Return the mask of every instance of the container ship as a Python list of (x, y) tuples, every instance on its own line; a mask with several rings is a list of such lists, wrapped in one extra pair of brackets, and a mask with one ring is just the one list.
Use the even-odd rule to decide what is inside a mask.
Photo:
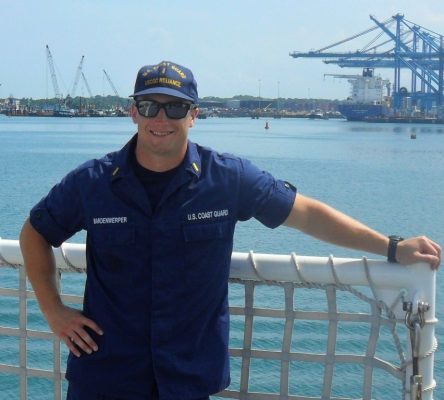
[(374, 69), (370, 68), (364, 68), (361, 75), (326, 74), (326, 75), (341, 78), (346, 78), (351, 85), (351, 93), (346, 102), (338, 106), (339, 111), (348, 121), (364, 121), (370, 118), (381, 117), (388, 117), (391, 113), (391, 109), (389, 105), (389, 94), (384, 97), (384, 88), (390, 89), (390, 81), (383, 79), (379, 76), (374, 76)]

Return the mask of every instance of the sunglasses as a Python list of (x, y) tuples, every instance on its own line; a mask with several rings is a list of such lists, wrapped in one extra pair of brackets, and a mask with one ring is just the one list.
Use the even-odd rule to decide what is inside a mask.
[(137, 100), (136, 103), (136, 107), (140, 115), (144, 117), (152, 118), (156, 117), (162, 108), (168, 118), (177, 120), (184, 118), (188, 114), (189, 110), (195, 108), (196, 106), (192, 104), (181, 102), (176, 101), (164, 103), (160, 103), (156, 101), (152, 100)]

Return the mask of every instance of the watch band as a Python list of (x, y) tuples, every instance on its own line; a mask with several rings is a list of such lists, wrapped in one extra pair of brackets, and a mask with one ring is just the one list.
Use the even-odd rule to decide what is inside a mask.
[(389, 235), (389, 242), (388, 247), (387, 258), (388, 262), (392, 263), (396, 263), (397, 261), (396, 256), (397, 246), (400, 241), (404, 240), (404, 238), (395, 235), (391, 235), (390, 237)]

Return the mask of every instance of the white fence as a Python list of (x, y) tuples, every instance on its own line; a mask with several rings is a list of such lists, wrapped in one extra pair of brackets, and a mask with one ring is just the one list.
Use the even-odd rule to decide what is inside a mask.
[[(302, 256), (243, 253), (232, 253), (230, 281), (241, 284), (244, 291), (242, 304), (230, 306), (230, 313), (237, 326), (237, 343), (230, 344), (234, 381), (231, 387), (216, 396), (226, 398), (257, 400), (268, 399), (292, 399), (296, 400), (321, 399), (372, 399), (376, 397), (381, 374), (397, 381), (400, 388), (394, 396), (387, 392), (387, 399), (416, 399), (432, 400), (436, 384), (433, 375), (434, 353), (437, 347), (435, 336), (435, 285), (436, 273), (424, 265), (401, 266), (376, 260)], [(27, 283), (18, 241), (0, 239), (0, 267), (13, 267), (18, 269), (19, 279), (17, 288), (5, 288), (0, 282), (0, 298), (17, 298), (19, 302), (19, 327), (3, 326), (0, 307), (0, 337), (19, 337), (19, 363), (14, 365), (0, 362), (0, 373), (20, 377), (19, 399), (32, 399), (32, 393), (28, 393), (28, 379), (34, 377), (51, 379), (55, 399), (61, 399), (64, 374), (61, 343), (52, 333), (28, 328), (27, 301), (36, 297)], [(60, 276), (66, 272), (85, 272), (85, 245), (65, 243), (54, 252)], [(299, 350), (295, 344), (298, 339), (295, 333), (303, 325), (315, 321), (325, 325), (325, 351)], [(53, 370), (28, 366), (28, 337), (52, 341)], [(362, 338), (366, 345), (357, 352), (338, 349), (342, 333), (351, 331), (348, 325), (367, 325), (368, 336)], [(259, 343), (255, 329), (258, 319), (283, 330), (277, 350), (275, 343), (270, 350)], [(304, 310), (299, 308), (298, 292), (307, 288), (325, 294), (326, 304), (325, 310)], [(346, 386), (343, 378), (337, 376), (338, 365), (356, 365), (358, 371), (359, 393), (343, 394), (339, 386)], [(283, 296), (281, 309), (257, 305), (255, 293), (266, 284), (273, 292), (280, 291)], [(277, 376), (275, 386), (266, 390), (254, 377), (257, 361), (275, 366), (277, 371), (266, 371), (271, 381), (273, 374)], [(322, 379), (317, 384), (308, 372), (308, 382), (299, 382), (294, 369), (298, 363), (311, 366), (320, 365)], [(383, 335), (382, 331), (386, 331), (393, 342), (394, 353), (384, 360), (377, 348)], [(340, 293), (348, 293), (347, 303), (364, 302), (366, 311), (341, 311)], [(63, 293), (64, 302), (81, 304), (82, 296)], [(303, 386), (309, 387), (308, 394), (299, 392)]]

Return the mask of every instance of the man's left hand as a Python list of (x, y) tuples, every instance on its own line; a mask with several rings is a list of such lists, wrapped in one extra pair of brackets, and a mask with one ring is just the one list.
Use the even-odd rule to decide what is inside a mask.
[(439, 267), (441, 260), (441, 247), (436, 243), (425, 236), (406, 239), (398, 243), (396, 251), (396, 258), (399, 263), (404, 265), (422, 262), (430, 264), (431, 268), (435, 270)]

